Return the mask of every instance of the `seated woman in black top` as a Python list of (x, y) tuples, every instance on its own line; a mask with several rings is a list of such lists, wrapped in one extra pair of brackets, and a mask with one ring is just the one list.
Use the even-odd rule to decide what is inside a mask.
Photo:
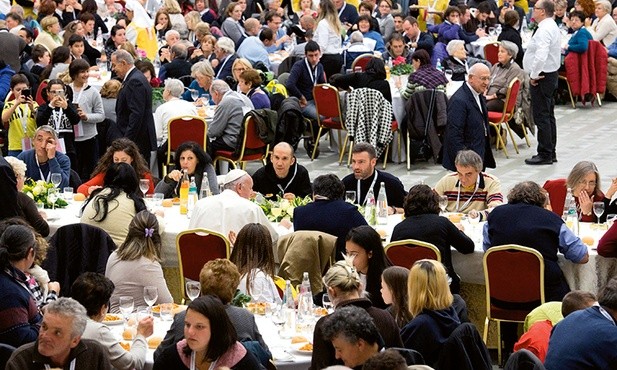
[(339, 88), (347, 90), (351, 87), (356, 88), (371, 88), (380, 91), (386, 100), (388, 100), (391, 104), (392, 100), (390, 86), (386, 79), (386, 74), (384, 61), (374, 56), (367, 64), (364, 72), (360, 72), (343, 75), (341, 74), (335, 74), (330, 79), (331, 84)]
[(451, 293), (458, 293), (460, 289), (460, 279), (454, 270), (451, 258), (451, 246), (464, 254), (468, 254), (474, 251), (474, 242), (455, 226), (448, 218), (439, 216), (439, 197), (428, 185), (415, 185), (409, 191), (404, 203), (405, 219), (395, 227), (392, 234), (391, 241), (395, 241), (407, 239), (415, 239), (434, 244), (439, 250), (441, 254), (441, 259), (451, 279), (450, 288)]

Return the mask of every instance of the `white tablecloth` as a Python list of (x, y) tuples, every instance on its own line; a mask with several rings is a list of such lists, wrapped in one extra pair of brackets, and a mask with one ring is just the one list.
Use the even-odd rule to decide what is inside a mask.
[[(308, 368), (311, 360), (311, 356), (295, 351), (291, 345), (291, 339), (287, 339), (281, 338), (278, 334), (278, 330), (269, 317), (255, 315), (256, 323), (263, 338), (273, 354), (275, 363), (278, 369), (283, 370), (304, 370)], [(154, 317), (154, 331), (153, 336), (164, 338), (171, 325), (172, 321), (162, 321), (159, 317)], [(110, 325), (111, 330), (119, 341), (123, 342), (122, 335), (125, 326), (121, 325)], [(150, 370), (153, 366), (153, 359), (154, 349), (148, 349), (145, 363), (144, 370)], [(312, 336), (306, 339), (312, 340)]]
[[(590, 259), (587, 264), (575, 264), (566, 260), (563, 255), (559, 254), (559, 263), (571, 288), (597, 292), (612, 277), (617, 275), (617, 259), (605, 258), (597, 255), (596, 247), (598, 241), (605, 230), (592, 230), (589, 223), (580, 223), (580, 236), (593, 236), (594, 244), (589, 248)], [(482, 260), (484, 252), (482, 248), (482, 241), (481, 231), (484, 224), (480, 223), (474, 227), (467, 226), (464, 231), (475, 241), (475, 250), (472, 254), (464, 255), (453, 249), (452, 258), (454, 267), (463, 282), (484, 285), (484, 278)], [(178, 263), (175, 240), (178, 233), (188, 229), (189, 219), (184, 215), (180, 215), (178, 205), (170, 208), (165, 208), (165, 229), (162, 235), (162, 267), (167, 268), (178, 268)], [(46, 210), (53, 219), (49, 221), (51, 237), (60, 226), (79, 222), (78, 215), (82, 202), (73, 202), (68, 208), (53, 211)], [(385, 230), (388, 242), (394, 226), (402, 220), (402, 214), (388, 216), (388, 225), (377, 225), (376, 229)], [(277, 231), (282, 235), (293, 230), (284, 230), (279, 227)]]

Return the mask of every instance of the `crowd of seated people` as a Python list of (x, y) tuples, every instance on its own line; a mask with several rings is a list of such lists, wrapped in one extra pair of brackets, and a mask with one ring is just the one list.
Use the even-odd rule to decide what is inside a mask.
[[(605, 202), (606, 214), (617, 213), (613, 200), (617, 180), (603, 193), (598, 168), (590, 161), (579, 162), (565, 179), (549, 179), (542, 187), (527, 181), (516, 185), (504, 200), (499, 179), (484, 170), (493, 164), (475, 148), (486, 148), (488, 121), (480, 116), (486, 136), (474, 135), (461, 151), (452, 151), (450, 171), (437, 184), (412, 186), (377, 168), (376, 150), (364, 142), (353, 145), (351, 174), (341, 179), (331, 173), (310, 179), (307, 169), (296, 162), (293, 145), (275, 145), (269, 164), (252, 176), (241, 169), (228, 172), (220, 190), (212, 160), (218, 150), (236, 150), (246, 110), (272, 107), (263, 68), (276, 70), (274, 61), (303, 43), (301, 57), (292, 65), (286, 87), (308, 119), (318, 118), (312, 88), (327, 81), (340, 88), (374, 88), (390, 103), (397, 93), (386, 79), (397, 57), (414, 66), (408, 80), (399, 87), (403, 100), (424, 89), (446, 90), (449, 75), (463, 86), (451, 101), (449, 121), (464, 111), (466, 123), (476, 119), (471, 110), (502, 112), (509, 83), (516, 77), (523, 83), (522, 94), (528, 98), (541, 79), (525, 66), (520, 27), (527, 23), (523, 1), (506, 0), (502, 8), (475, 1), (457, 8), (440, 3), (435, 11), (415, 14), (388, 0), (362, 2), (358, 6), (338, 0), (321, 0), (319, 4), (269, 1), (262, 14), (244, 0), (221, 4), (202, 0), (151, 2), (128, 0), (124, 6), (108, 1), (45, 0), (30, 7), (15, 4), (0, 22), (0, 45), (7, 50), (0, 57), (0, 94), (9, 160), (0, 159), (3, 205), (0, 232), (0, 313), (12, 319), (0, 320), (0, 343), (19, 347), (7, 368), (27, 368), (33, 356), (51, 367), (65, 367), (81, 353), (87, 353), (93, 368), (143, 368), (146, 356), (144, 339), (152, 333), (152, 319), (141, 319), (130, 351), (124, 350), (101, 321), (107, 311), (118, 312), (119, 296), (133, 296), (137, 308), (147, 306), (142, 294), (144, 286), (157, 286), (159, 304), (173, 301), (161, 264), (165, 224), (162, 211), (147, 211), (144, 196), (163, 192), (165, 199), (179, 196), (182, 171), (195, 178), (198, 194), (206, 177), (212, 196), (198, 202), (189, 226), (211, 228), (229, 238), (234, 246), (230, 259), (206, 264), (200, 277), (202, 293), (175, 322), (155, 361), (154, 368), (183, 368), (193, 357), (200, 367), (211, 363), (238, 369), (258, 368), (255, 353), (239, 342), (248, 339), (268, 351), (249, 311), (229, 306), (236, 289), (252, 298), (280, 304), (273, 247), (285, 222), (274, 227), (251, 198), (254, 188), (270, 199), (312, 196), (313, 202), (295, 209), (293, 229), (328, 232), (336, 237), (335, 261), (322, 278), (336, 311), (317, 322), (312, 370), (341, 362), (354, 369), (378, 360), (383, 348), (404, 347), (419, 352), (428, 365), (437, 365), (445, 340), (467, 319), (465, 303), (459, 295), (461, 281), (452, 264), (451, 247), (463, 254), (472, 253), (474, 241), (439, 213), (439, 195), (447, 199), (446, 211), (465, 213), (484, 222), (483, 249), (510, 243), (529, 245), (541, 234), (547, 299), (567, 302), (569, 287), (557, 262), (558, 252), (579, 265), (589, 261), (587, 247), (561, 221), (566, 192), (570, 189), (583, 222), (604, 221), (593, 216), (593, 202)], [(32, 199), (21, 192), (26, 179), (49, 181), (54, 173), (61, 173), (60, 189), (70, 186), (87, 197), (80, 211), (80, 222), (97, 226), (109, 234), (117, 247), (106, 262), (105, 274), (86, 273), (75, 280), (73, 298), (57, 298), (60, 288), (41, 267), (46, 245), (42, 237), (54, 232)], [(378, 195), (382, 183), (389, 198), (388, 214), (403, 213), (406, 218), (395, 227), (391, 240), (416, 239), (434, 243), (441, 252), (441, 262), (423, 260), (407, 268), (394, 267), (385, 254), (380, 235), (368, 224), (357, 207), (344, 201), (345, 191), (357, 191), (356, 205), (364, 206), (369, 190)], [(578, 360), (566, 356), (569, 348), (578, 346), (570, 332), (603, 331), (616, 319), (615, 283), (610, 281), (592, 307), (569, 313), (545, 344), (547, 365), (567, 368)], [(573, 32), (567, 50), (581, 53), (590, 38), (610, 49), (617, 35), (610, 2), (599, 1), (592, 10), (581, 8), (566, 17), (563, 1), (555, 1), (555, 21), (564, 33)], [(172, 171), (157, 174), (153, 159), (167, 158), (167, 122), (178, 115), (197, 115), (196, 102), (219, 105), (208, 123), (208, 146), (189, 141), (177, 147)], [(473, 52), (472, 42), (493, 32), (495, 25), (502, 25), (497, 63), (491, 65)], [(598, 244), (598, 255), (617, 258), (617, 226), (612, 225)], [(344, 58), (358, 51), (376, 54), (360, 72), (347, 73), (353, 61)], [(515, 343), (517, 333), (506, 325), (503, 330), (507, 348)], [(105, 64), (113, 81), (95, 85)], [(206, 322), (216, 343), (196, 334)], [(338, 355), (339, 348), (352, 345), (360, 349), (356, 354)], [(598, 347), (611, 345), (612, 335), (596, 339)], [(600, 365), (615, 363), (609, 356), (595, 359)], [(546, 11), (546, 0), (540, 0), (533, 11)], [(139, 188), (141, 178), (149, 182), (144, 195)], [(514, 228), (510, 220), (515, 217), (526, 221)], [(584, 318), (595, 326), (578, 327)], [(156, 101), (158, 87), (164, 102)], [(553, 212), (547, 210), (547, 192)]]

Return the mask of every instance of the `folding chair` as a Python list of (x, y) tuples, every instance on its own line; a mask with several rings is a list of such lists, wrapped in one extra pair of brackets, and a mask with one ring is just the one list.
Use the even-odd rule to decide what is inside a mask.
[(259, 160), (265, 165), (269, 146), (260, 139), (257, 130), (255, 121), (252, 115), (246, 115), (243, 122), (244, 128), (244, 134), (242, 138), (240, 153), (236, 155), (234, 151), (220, 150), (215, 152), (214, 166), (216, 167), (217, 161), (222, 160), (228, 162), (235, 168), (237, 168), (239, 164), (243, 170), (246, 166), (246, 162)]
[(357, 67), (361, 68), (361, 72), (364, 72), (368, 63), (374, 56), (371, 52), (366, 54), (362, 54), (355, 58), (352, 64), (351, 68), (355, 73), (355, 68)]
[[(489, 124), (495, 128), (497, 133), (496, 138), (496, 150), (501, 146), (501, 147), (507, 159), (508, 155), (504, 140), (500, 135), (502, 124), (505, 124), (516, 151), (517, 155), (519, 152), (518, 147), (515, 141), (514, 135), (508, 122), (513, 118), (516, 107), (517, 96), (520, 89), (521, 82), (518, 78), (514, 78), (510, 83), (508, 87), (504, 107), (502, 112), (488, 112), (488, 116)], [(526, 128), (523, 126), (524, 133), (526, 137)]]
[(385, 248), (385, 252), (387, 256), (394, 265), (409, 268), (417, 261), (423, 259), (430, 259), (438, 261), (441, 261), (441, 254), (438, 248), (433, 244), (413, 239), (408, 239), (389, 243)]
[(493, 65), (497, 63), (498, 63), (498, 52), (500, 44), (499, 42), (494, 42), (485, 45), (483, 50), (484, 52), (485, 59)]
[[(323, 129), (337, 130), (343, 130), (347, 131), (340, 106), (340, 99), (338, 91), (334, 86), (327, 84), (319, 84), (314, 86), (313, 93), (317, 114), (317, 121), (319, 128), (312, 154), (311, 160), (314, 160), (317, 149), (319, 145), (319, 141)], [(341, 163), (348, 138), (348, 135), (346, 135), (344, 144), (341, 140), (341, 133), (338, 131), (339, 149), (340, 154), (339, 163)]]
[(169, 120), (168, 124), (167, 157), (165, 165), (163, 166), (163, 178), (167, 173), (167, 167), (171, 165), (172, 155), (181, 144), (188, 141), (194, 141), (201, 145), (205, 152), (206, 149), (207, 141), (207, 123), (202, 117), (188, 115), (186, 116), (175, 117)]

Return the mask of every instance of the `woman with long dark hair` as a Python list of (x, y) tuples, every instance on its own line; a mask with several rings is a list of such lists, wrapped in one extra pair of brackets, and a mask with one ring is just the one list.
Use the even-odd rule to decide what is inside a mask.
[(139, 150), (134, 142), (126, 138), (122, 138), (114, 140), (105, 153), (100, 159), (91, 176), (91, 179), (81, 185), (76, 191), (87, 196), (91, 194), (95, 190), (102, 187), (106, 173), (110, 167), (115, 163), (126, 163), (132, 166), (139, 179), (148, 179), (150, 184), (147, 194), (152, 194), (154, 191), (154, 183), (146, 162), (140, 154)]
[(274, 282), (275, 268), (274, 254), (272, 248), (272, 241), (270, 233), (266, 227), (260, 224), (255, 223), (251, 223), (246, 225), (240, 230), (234, 243), (234, 248), (232, 253), (230, 259), (238, 268), (241, 275), (241, 280), (237, 288), (243, 293), (253, 297), (257, 301), (262, 301), (274, 303), (280, 303), (281, 301), (277, 288)]
[(195, 142), (190, 141), (182, 143), (177, 149), (175, 156), (175, 168), (158, 183), (155, 190), (156, 193), (162, 193), (168, 198), (179, 196), (179, 189), (184, 170), (187, 171), (189, 178), (194, 176), (198, 194), (201, 192), (201, 186), (203, 178), (203, 173), (207, 176), (212, 194), (218, 194), (219, 190), (217, 181), (217, 177), (210, 156)]
[(380, 235), (373, 227), (367, 225), (365, 226), (360, 226), (350, 230), (346, 237), (346, 255), (353, 258), (353, 265), (358, 272), (369, 298), (375, 307), (382, 308), (386, 308), (386, 305), (381, 295), (381, 275), (386, 268), (392, 266), (392, 264), (385, 254)]
[(155, 359), (153, 370), (181, 369), (216, 369), (226, 367), (235, 370), (259, 370), (259, 364), (255, 357), (237, 340), (237, 333), (226, 312), (225, 307), (217, 297), (207, 295), (198, 298), (191, 302), (186, 312), (184, 324), (184, 338), (174, 346), (168, 347)]
[(346, 74), (336, 74), (331, 77), (330, 83), (335, 86), (347, 90), (351, 88), (371, 88), (381, 92), (385, 99), (392, 103), (392, 99), (390, 86), (386, 78), (385, 63), (381, 58), (373, 57), (367, 64), (364, 72), (358, 72)]
[(80, 222), (99, 227), (106, 231), (111, 237), (117, 245), (123, 245), (129, 230), (129, 225), (135, 215), (146, 208), (141, 191), (139, 188), (139, 180), (132, 166), (126, 163), (115, 163), (110, 166), (105, 174), (104, 179), (103, 187), (97, 189), (92, 192), (90, 197), (85, 203), (82, 208), (82, 214)]

